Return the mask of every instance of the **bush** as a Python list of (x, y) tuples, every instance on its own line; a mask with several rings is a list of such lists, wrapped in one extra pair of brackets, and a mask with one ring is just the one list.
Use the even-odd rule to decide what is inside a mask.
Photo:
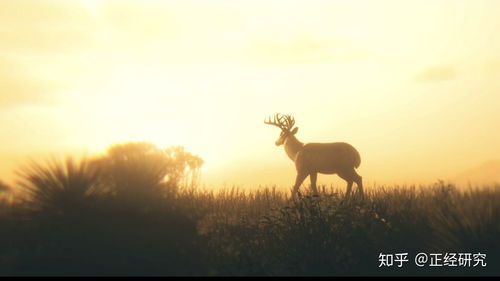
[[(26, 190), (25, 197), (16, 205), (10, 206), (14, 209), (2, 217), (2, 239), (9, 241), (9, 246), (5, 247), (0, 259), (7, 261), (0, 266), (0, 274), (5, 275), (183, 275), (202, 274), (204, 270), (199, 251), (201, 241), (197, 235), (196, 222), (184, 215), (176, 206), (174, 198), (162, 196), (161, 192), (148, 194), (157, 201), (146, 202), (142, 197), (124, 197), (117, 193), (111, 193), (104, 185), (102, 171), (91, 165), (85, 160), (77, 161), (69, 158), (64, 162), (53, 161), (45, 166), (33, 162), (19, 172), (21, 178), (20, 185)], [(141, 182), (136, 182), (136, 188), (140, 188)]]

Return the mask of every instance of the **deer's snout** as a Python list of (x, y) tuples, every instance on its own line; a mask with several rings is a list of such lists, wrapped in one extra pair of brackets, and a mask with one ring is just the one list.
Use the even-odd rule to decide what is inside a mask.
[(277, 145), (275, 146), (279, 146), (283, 144), (284, 142), (284, 137), (280, 137), (278, 140), (276, 140), (275, 144)]

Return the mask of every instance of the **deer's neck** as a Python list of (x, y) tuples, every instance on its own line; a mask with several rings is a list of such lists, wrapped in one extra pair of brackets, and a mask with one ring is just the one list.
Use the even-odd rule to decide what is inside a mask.
[(303, 143), (299, 141), (294, 135), (290, 136), (285, 140), (284, 147), (287, 154), (289, 158), (293, 161), (295, 161), (296, 154), (301, 150), (304, 145)]

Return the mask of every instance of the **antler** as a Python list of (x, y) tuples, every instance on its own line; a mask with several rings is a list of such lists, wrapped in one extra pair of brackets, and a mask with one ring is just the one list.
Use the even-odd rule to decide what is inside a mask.
[(274, 119), (275, 120), (271, 121), (270, 116), (267, 122), (265, 119), (264, 123), (267, 124), (276, 126), (283, 130), (288, 130), (288, 131), (294, 126), (295, 122), (294, 118), (292, 116), (288, 115), (286, 115), (282, 116), (281, 114), (277, 113), (276, 115), (275, 113)]
[(284, 116), (285, 120), (286, 128), (289, 130), (291, 130), (295, 123), (295, 121), (293, 117), (289, 115), (286, 115)]

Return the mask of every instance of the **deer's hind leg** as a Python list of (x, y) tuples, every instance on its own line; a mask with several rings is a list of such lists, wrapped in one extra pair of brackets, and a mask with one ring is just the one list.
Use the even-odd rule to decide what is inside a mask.
[(352, 181), (355, 182), (357, 186), (357, 193), (362, 196), (363, 196), (363, 190), (362, 177), (355, 171), (354, 166), (347, 171), (347, 176), (351, 182)]
[(347, 181), (348, 185), (348, 189), (347, 193), (348, 195), (351, 191), (353, 182), (355, 182), (357, 186), (357, 193), (362, 196), (363, 196), (363, 190), (362, 177), (358, 174), (357, 173), (354, 168), (351, 168), (344, 172), (340, 173), (339, 174), (340, 177)]
[(347, 182), (346, 197), (351, 195), (353, 183), (356, 182), (357, 186), (358, 186), (358, 190), (361, 194), (363, 193), (362, 188), (361, 178), (356, 172), (354, 169), (349, 169), (338, 173), (339, 176)]
[(362, 177), (353, 170), (353, 171), (356, 176), (355, 183), (356, 181), (358, 191), (361, 196), (363, 196), (363, 190)]
[(346, 197), (349, 197), (351, 195), (353, 182), (354, 181), (346, 180), (347, 182), (346, 193)]

